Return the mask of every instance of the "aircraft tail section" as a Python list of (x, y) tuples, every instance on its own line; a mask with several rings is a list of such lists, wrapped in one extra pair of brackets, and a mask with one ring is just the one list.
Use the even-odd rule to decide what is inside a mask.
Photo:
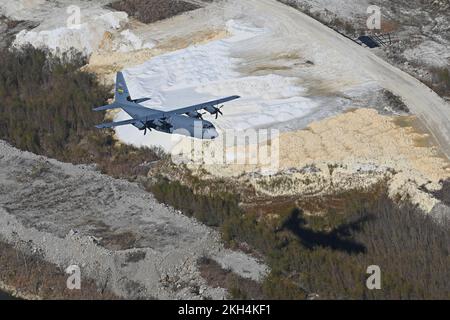
[(129, 100), (130, 95), (125, 79), (122, 73), (123, 72), (118, 72), (116, 78), (115, 96), (115, 100), (116, 102), (127, 101), (128, 98)]

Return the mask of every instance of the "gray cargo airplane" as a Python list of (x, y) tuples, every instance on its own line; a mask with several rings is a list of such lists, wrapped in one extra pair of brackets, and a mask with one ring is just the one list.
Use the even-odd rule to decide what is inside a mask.
[(203, 119), (200, 110), (205, 110), (212, 115), (215, 115), (217, 120), (218, 115), (222, 113), (220, 104), (240, 98), (239, 96), (232, 96), (191, 106), (169, 111), (162, 111), (148, 108), (139, 104), (149, 100), (151, 98), (131, 99), (129, 91), (122, 73), (118, 71), (116, 79), (115, 96), (112, 104), (92, 109), (98, 111), (120, 108), (130, 115), (132, 119), (123, 121), (100, 124), (95, 127), (100, 129), (107, 128), (111, 128), (124, 125), (133, 125), (146, 134), (148, 130), (155, 130), (166, 133), (175, 133), (201, 139), (214, 139), (218, 137), (218, 133), (212, 123)]

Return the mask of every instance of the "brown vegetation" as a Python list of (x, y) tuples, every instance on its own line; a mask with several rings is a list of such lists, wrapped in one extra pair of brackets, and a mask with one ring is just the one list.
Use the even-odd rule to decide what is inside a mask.
[(396, 32), (399, 30), (400, 26), (398, 22), (390, 20), (384, 19), (382, 21), (381, 28), (380, 32), (384, 34), (387, 33), (391, 33)]
[[(175, 182), (163, 181), (155, 187), (157, 197), (205, 223), (220, 226), (224, 239), (233, 247), (246, 243), (263, 255), (272, 271), (263, 284), (262, 296), (272, 299), (304, 299), (313, 294), (318, 294), (321, 299), (446, 299), (450, 298), (446, 288), (449, 271), (447, 267), (448, 259), (449, 227), (437, 225), (419, 210), (407, 205), (400, 208), (387, 197), (383, 185), (378, 185), (373, 189), (360, 191), (356, 190), (327, 197), (311, 198), (290, 202), (285, 199), (282, 207), (270, 206), (271, 215), (261, 215), (262, 211), (247, 205), (245, 211), (237, 206), (238, 197), (231, 195), (217, 199), (215, 194), (205, 195), (196, 195), (187, 187)], [(230, 288), (228, 271), (219, 269), (208, 261), (202, 275), (210, 282)], [(368, 290), (365, 285), (367, 266), (378, 264), (382, 271), (382, 290)], [(247, 285), (237, 281), (233, 290), (238, 298), (241, 292), (245, 298), (255, 298), (249, 293), (257, 293), (259, 298), (259, 291), (246, 291)], [(218, 200), (222, 203), (218, 206), (209, 207)], [(306, 216), (304, 208), (311, 213)]]
[(388, 105), (395, 111), (399, 111), (405, 113), (410, 113), (409, 109), (400, 96), (394, 94), (390, 91), (384, 89), (383, 92), (384, 96), (387, 101)]
[(210, 287), (217, 287), (226, 288), (229, 292), (231, 299), (263, 299), (265, 298), (261, 284), (253, 280), (244, 278), (234, 273), (230, 270), (225, 270), (215, 261), (206, 257), (202, 257), (198, 262), (199, 269), (202, 276), (207, 282)]
[[(437, 225), (419, 211), (409, 206), (398, 208), (384, 193), (376, 191), (369, 202), (370, 192), (358, 196), (358, 192), (353, 193), (355, 197), (346, 199), (347, 206), (336, 206), (332, 203), (322, 216), (306, 215), (301, 208), (293, 208), (290, 213), (281, 214), (280, 219), (262, 222), (256, 217), (243, 215), (225, 226), (225, 235), (234, 240), (244, 241), (263, 251), (272, 270), (264, 285), (266, 295), (272, 298), (302, 299), (313, 293), (317, 293), (323, 299), (449, 299), (449, 294), (445, 288), (449, 277), (448, 260), (449, 227)], [(382, 290), (370, 291), (365, 287), (366, 267), (374, 264), (379, 265), (383, 273)], [(329, 200), (323, 199), (308, 199), (312, 202), (320, 202), (326, 206)]]
[(163, 0), (165, 1), (157, 0), (121, 0), (113, 2), (110, 6), (114, 9), (120, 11), (124, 11), (135, 18), (144, 23), (152, 23), (161, 20), (166, 19), (184, 12), (194, 10), (200, 8), (197, 5), (180, 0)]
[(30, 21), (25, 21), (13, 20), (4, 16), (0, 14), (0, 48), (8, 48), (14, 40), (16, 34), (22, 30), (28, 30), (37, 27), (38, 23)]
[(430, 69), (431, 79), (430, 83), (426, 83), (429, 87), (435, 91), (435, 92), (444, 97), (450, 97), (450, 68), (446, 67), (434, 67)]
[(68, 290), (66, 283), (68, 276), (59, 266), (50, 263), (41, 258), (38, 253), (25, 253), (4, 242), (0, 242), (0, 265), (2, 266), (0, 276), (0, 281), (15, 288), (18, 293), (26, 297), (30, 295), (45, 299), (80, 299), (84, 300), (91, 299), (103, 299), (107, 300), (114, 299), (119, 299), (119, 297), (104, 288), (98, 287), (94, 280), (82, 278), (81, 285), (81, 290)]
[(176, 209), (180, 210), (185, 214), (191, 217), (194, 217), (205, 224), (209, 226), (217, 227), (222, 225), (229, 217), (237, 212), (240, 212), (238, 196), (227, 192), (215, 193), (212, 192), (208, 195), (196, 194), (188, 187), (176, 181), (171, 181), (162, 177), (156, 177), (157, 183), (148, 183), (146, 187), (148, 191), (152, 192), (158, 201), (169, 204)]
[(434, 196), (448, 206), (450, 206), (450, 180), (448, 179), (443, 182), (443, 186), (441, 190), (434, 192)]

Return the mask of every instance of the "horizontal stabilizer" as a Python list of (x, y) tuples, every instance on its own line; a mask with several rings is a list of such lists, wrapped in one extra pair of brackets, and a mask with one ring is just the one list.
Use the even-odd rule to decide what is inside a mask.
[(93, 109), (93, 111), (102, 111), (109, 110), (113, 109), (120, 108), (120, 104), (119, 106), (115, 101), (114, 103), (107, 105), (99, 107)]
[(139, 120), (134, 119), (130, 119), (130, 120), (121, 121), (117, 122), (105, 123), (94, 126), (99, 129), (111, 128), (126, 125), (133, 124), (139, 121)]

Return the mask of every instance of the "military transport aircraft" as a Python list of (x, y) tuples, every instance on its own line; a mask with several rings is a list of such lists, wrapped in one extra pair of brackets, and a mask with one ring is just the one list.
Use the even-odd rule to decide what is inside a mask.
[(144, 131), (144, 135), (152, 129), (166, 133), (175, 133), (201, 139), (214, 139), (218, 137), (218, 133), (212, 123), (203, 119), (200, 110), (205, 110), (212, 115), (215, 115), (217, 120), (218, 115), (222, 113), (220, 104), (240, 98), (239, 96), (232, 96), (191, 106), (169, 111), (162, 111), (148, 108), (140, 104), (151, 99), (149, 98), (135, 99), (131, 99), (123, 74), (118, 71), (116, 79), (115, 96), (112, 104), (92, 109), (98, 111), (120, 108), (130, 115), (132, 119), (123, 121), (100, 124), (95, 127), (100, 129), (105, 128), (111, 128), (124, 125), (133, 125), (139, 129)]

